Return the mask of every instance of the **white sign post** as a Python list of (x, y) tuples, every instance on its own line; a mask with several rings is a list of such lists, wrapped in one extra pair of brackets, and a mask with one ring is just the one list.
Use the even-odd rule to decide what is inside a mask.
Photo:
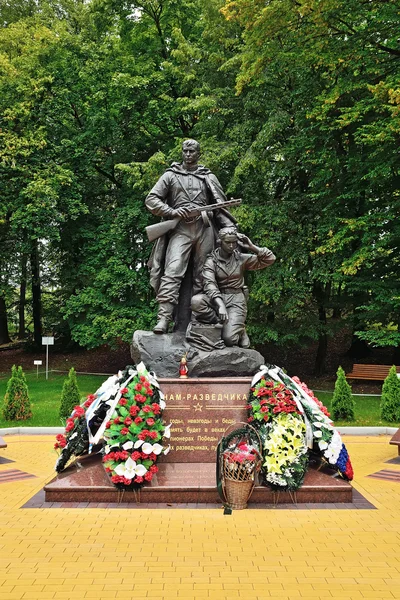
[(42, 360), (34, 360), (34, 365), (38, 366), (37, 367), (37, 380), (38, 378), (38, 367), (42, 365)]
[(54, 337), (42, 337), (42, 345), (45, 345), (46, 347), (46, 381), (48, 378), (48, 349), (49, 345), (54, 345)]

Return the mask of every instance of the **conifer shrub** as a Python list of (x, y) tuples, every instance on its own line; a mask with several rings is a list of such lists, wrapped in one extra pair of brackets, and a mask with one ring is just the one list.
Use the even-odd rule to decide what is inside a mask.
[(339, 366), (337, 373), (337, 378), (335, 385), (332, 401), (331, 410), (333, 420), (354, 420), (355, 416), (354, 411), (355, 403), (352, 395), (352, 391), (351, 387), (347, 381), (345, 375), (343, 368)]
[(71, 414), (75, 406), (79, 405), (81, 402), (81, 394), (78, 387), (75, 369), (71, 368), (67, 377), (64, 382), (61, 396), (60, 417), (63, 419), (67, 419)]
[(396, 367), (392, 366), (383, 384), (380, 408), (381, 410), (381, 418), (390, 422), (400, 421), (400, 380), (397, 376)]
[(25, 375), (21, 366), (17, 367), (13, 365), (10, 379), (7, 384), (6, 392), (4, 398), (4, 402), (3, 415), (5, 419), (10, 421), (17, 420), (17, 421), (30, 419), (32, 415), (29, 396), (28, 387), (26, 381)]

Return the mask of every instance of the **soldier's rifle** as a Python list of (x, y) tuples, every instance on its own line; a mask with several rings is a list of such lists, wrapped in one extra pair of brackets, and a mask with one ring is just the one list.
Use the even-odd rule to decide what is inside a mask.
[[(181, 219), (180, 216), (172, 219), (160, 222), (146, 227), (146, 231), (149, 241), (151, 242), (171, 231), (176, 228)], [(197, 207), (189, 212), (187, 218), (195, 217), (201, 215), (205, 217), (203, 220), (207, 225), (207, 212), (228, 208), (232, 206), (236, 206), (242, 204), (242, 199), (233, 199), (219, 203)]]

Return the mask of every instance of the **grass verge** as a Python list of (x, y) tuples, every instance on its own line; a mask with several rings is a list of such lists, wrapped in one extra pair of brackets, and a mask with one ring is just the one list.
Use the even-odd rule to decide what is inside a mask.
[[(45, 380), (45, 374), (40, 374), (38, 379), (35, 372), (27, 372), (26, 375), (33, 414), (32, 418), (26, 421), (8, 421), (4, 420), (2, 411), (7, 382), (10, 374), (0, 374), (0, 428), (25, 426), (26, 427), (58, 427), (64, 425), (59, 416), (61, 393), (66, 374), (49, 373), (49, 379)], [(338, 421), (334, 424), (339, 428), (346, 426), (364, 427), (369, 426), (390, 427), (400, 427), (400, 423), (391, 423), (380, 419), (380, 396), (354, 396), (355, 402), (355, 421)], [(107, 377), (106, 375), (77, 375), (78, 384), (83, 400), (87, 395), (96, 391)], [(317, 395), (319, 399), (330, 411), (333, 392), (318, 392)]]
[[(40, 374), (38, 379), (35, 372), (27, 373), (26, 374), (33, 417), (25, 421), (6, 421), (3, 417), (3, 406), (7, 383), (7, 377), (1, 377), (0, 382), (0, 428), (13, 427), (38, 427), (63, 426), (64, 422), (59, 418), (59, 413), (63, 383), (66, 378), (66, 374), (61, 374), (49, 373), (49, 377), (47, 381), (44, 374)], [(94, 393), (108, 376), (87, 375), (77, 375), (78, 385), (83, 401), (89, 393)]]

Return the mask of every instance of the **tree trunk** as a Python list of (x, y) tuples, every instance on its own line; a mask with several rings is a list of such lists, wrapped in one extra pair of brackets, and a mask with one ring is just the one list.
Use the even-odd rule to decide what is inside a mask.
[(30, 258), (31, 268), (32, 301), (33, 322), (34, 328), (34, 342), (37, 347), (40, 348), (42, 343), (41, 336), (42, 338), (42, 313), (41, 290), (40, 278), (39, 257), (38, 244), (37, 240), (34, 239)]
[(326, 311), (324, 307), (320, 305), (319, 308), (319, 320), (323, 328), (319, 335), (319, 340), (317, 353), (314, 368), (314, 375), (319, 376), (326, 372), (326, 359), (327, 355), (328, 339), (326, 331)]
[(314, 368), (314, 375), (319, 376), (326, 372), (326, 363), (328, 342), (327, 329), (327, 321), (326, 304), (330, 297), (331, 293), (331, 283), (329, 282), (324, 285), (319, 282), (314, 282), (313, 291), (313, 295), (318, 304), (318, 309), (320, 329), (318, 348)]
[(6, 344), (12, 342), (9, 336), (8, 327), (7, 312), (5, 300), (3, 296), (0, 296), (0, 344)]
[(26, 294), (27, 270), (27, 255), (23, 254), (21, 262), (21, 278), (19, 300), (19, 324), (18, 339), (20, 340), (24, 339), (26, 335), (25, 328), (25, 316)]

